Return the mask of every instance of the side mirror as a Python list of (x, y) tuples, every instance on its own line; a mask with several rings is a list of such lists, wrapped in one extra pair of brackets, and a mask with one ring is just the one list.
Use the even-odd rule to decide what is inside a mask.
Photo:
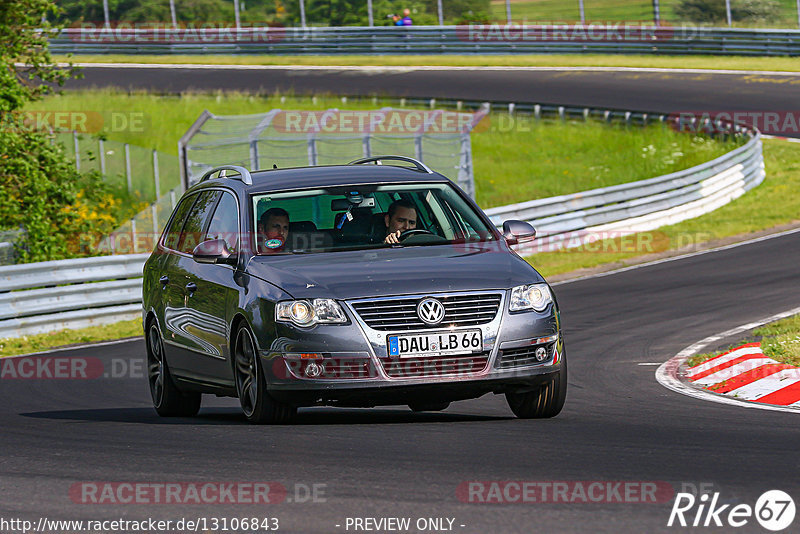
[(518, 220), (508, 220), (503, 223), (503, 236), (510, 246), (534, 240), (537, 232), (532, 225), (527, 222)]
[(228, 264), (233, 265), (236, 261), (236, 257), (230, 252), (224, 239), (214, 239), (205, 241), (196, 246), (192, 254), (194, 261), (207, 264)]

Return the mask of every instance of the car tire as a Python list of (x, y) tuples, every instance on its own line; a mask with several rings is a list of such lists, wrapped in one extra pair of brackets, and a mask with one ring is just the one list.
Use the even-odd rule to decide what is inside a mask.
[(414, 412), (439, 411), (442, 411), (448, 408), (451, 402), (442, 402), (440, 403), (414, 403), (408, 405), (410, 409)]
[(165, 355), (164, 346), (157, 323), (153, 320), (148, 325), (146, 346), (147, 350), (148, 378), (153, 405), (159, 416), (166, 417), (192, 417), (198, 413), (201, 403), (201, 393), (183, 393), (175, 385), (170, 373)]
[(257, 424), (284, 424), (290, 422), (295, 416), (297, 412), (297, 407), (279, 402), (271, 397), (267, 391), (265, 378), (260, 360), (257, 356), (256, 345), (252, 334), (247, 326), (243, 324), (237, 331), (234, 347), (234, 372), (237, 392), (243, 412), (249, 422)]
[(526, 419), (535, 418), (549, 418), (554, 417), (560, 413), (565, 403), (567, 386), (567, 365), (565, 355), (560, 370), (553, 378), (536, 390), (522, 393), (506, 392), (506, 399), (511, 410), (518, 418)]

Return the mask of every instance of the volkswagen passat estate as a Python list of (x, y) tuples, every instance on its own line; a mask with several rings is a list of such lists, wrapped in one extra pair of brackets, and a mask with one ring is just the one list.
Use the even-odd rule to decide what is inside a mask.
[(536, 231), (525, 221), (505, 221), (501, 234), (474, 202), (451, 181), (415, 160), (397, 155), (362, 159), (347, 165), (253, 171), (231, 165), (211, 170), (182, 196), (144, 269), (143, 312), (150, 389), (155, 409), (161, 416), (193, 416), (198, 412), (203, 394), (238, 397), (247, 420), (256, 423), (289, 422), (300, 407), (327, 405), (354, 407), (406, 404), (414, 411), (443, 410), (453, 401), (480, 397), (486, 393), (505, 394), (512, 413), (521, 418), (553, 417), (561, 411), (567, 390), (567, 361), (556, 300), (546, 280), (509, 246), (533, 239)]

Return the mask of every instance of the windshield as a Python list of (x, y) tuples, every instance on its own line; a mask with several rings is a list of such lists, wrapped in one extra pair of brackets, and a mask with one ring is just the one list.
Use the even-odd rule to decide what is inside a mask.
[(314, 253), (396, 246), (418, 246), (495, 240), (495, 234), (472, 207), (448, 184), (403, 184), (338, 187), (280, 193), (253, 194), (252, 201), (257, 253), (264, 255), (280, 253)]

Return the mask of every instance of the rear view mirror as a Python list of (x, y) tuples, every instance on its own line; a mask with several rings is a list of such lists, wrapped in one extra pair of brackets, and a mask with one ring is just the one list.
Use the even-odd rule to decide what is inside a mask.
[(214, 264), (235, 264), (236, 258), (230, 251), (225, 240), (221, 239), (214, 239), (205, 241), (196, 246), (192, 254), (194, 260), (199, 263)]
[(532, 225), (526, 221), (514, 220), (508, 220), (503, 223), (503, 236), (509, 245), (520, 244), (535, 239), (536, 231)]

